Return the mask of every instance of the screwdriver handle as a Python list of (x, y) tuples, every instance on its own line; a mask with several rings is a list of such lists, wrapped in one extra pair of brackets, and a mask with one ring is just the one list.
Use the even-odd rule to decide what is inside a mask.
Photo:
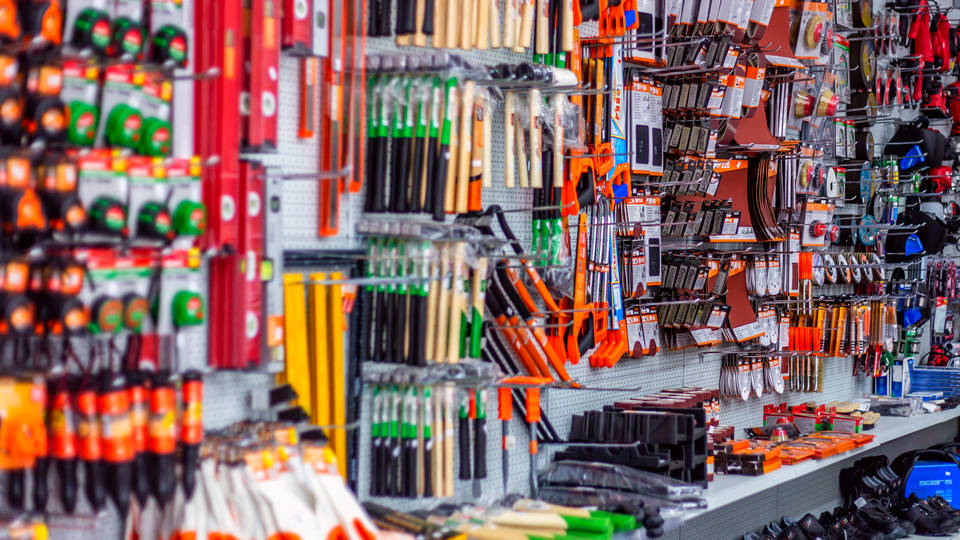
[(470, 446), (470, 428), (468, 416), (461, 414), (458, 420), (458, 443), (460, 456), (459, 457), (459, 479), (463, 480), (467, 480), (471, 479)]
[(486, 459), (487, 449), (486, 426), (486, 422), (484, 418), (478, 418), (474, 420), (474, 478), (483, 479), (487, 477), (487, 464)]

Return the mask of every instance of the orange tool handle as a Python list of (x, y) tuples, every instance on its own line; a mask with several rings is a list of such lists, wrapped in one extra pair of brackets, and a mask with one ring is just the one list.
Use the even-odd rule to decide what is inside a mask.
[(501, 421), (510, 421), (513, 417), (513, 408), (512, 395), (509, 388), (498, 388), (498, 416)]

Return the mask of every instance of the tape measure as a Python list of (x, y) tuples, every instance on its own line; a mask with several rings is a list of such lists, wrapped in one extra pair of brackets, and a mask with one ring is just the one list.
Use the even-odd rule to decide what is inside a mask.
[(154, 33), (151, 39), (151, 53), (150, 57), (152, 61), (164, 65), (171, 64), (177, 67), (182, 67), (186, 66), (188, 59), (188, 39), (187, 35), (181, 28), (171, 25), (164, 25)]
[(160, 202), (155, 202), (151, 201), (144, 204), (138, 212), (137, 221), (137, 229), (136, 233), (138, 237), (155, 239), (168, 241), (174, 238), (175, 234), (171, 217), (166, 205)]
[(140, 112), (132, 106), (125, 104), (119, 104), (113, 108), (108, 116), (105, 132), (108, 143), (115, 146), (119, 146), (132, 149), (138, 149), (141, 136), (141, 129), (143, 125), (143, 118)]
[(145, 119), (141, 130), (141, 138), (139, 148), (141, 154), (156, 157), (162, 157), (169, 154), (170, 150), (172, 127), (170, 122), (157, 118), (151, 117)]
[(119, 17), (113, 21), (111, 28), (111, 42), (108, 53), (113, 57), (124, 58), (131, 58), (135, 60), (140, 60), (142, 56), (144, 41), (144, 31), (141, 24), (127, 17)]
[(111, 33), (110, 17), (105, 11), (93, 8), (85, 8), (78, 14), (74, 22), (71, 44), (80, 49), (91, 49), (99, 54), (106, 54), (110, 47), (111, 41)]
[(88, 326), (91, 332), (95, 334), (104, 333), (114, 333), (119, 329), (123, 321), (123, 305), (121, 301), (114, 297), (105, 295), (97, 298), (92, 306), (90, 320)]
[(74, 145), (91, 147), (94, 144), (99, 120), (99, 107), (79, 100), (73, 100), (68, 104), (69, 120), (67, 131), (67, 141)]
[(201, 295), (192, 291), (182, 290), (175, 293), (173, 299), (172, 314), (174, 325), (178, 327), (201, 325), (204, 320), (204, 303)]
[(124, 235), (126, 224), (126, 211), (124, 205), (117, 198), (106, 196), (101, 196), (96, 199), (90, 207), (89, 212), (89, 221), (91, 229), (95, 232), (110, 235)]
[(202, 203), (190, 200), (184, 200), (179, 203), (173, 214), (173, 227), (175, 232), (179, 235), (201, 235), (206, 229), (206, 211), (205, 207)]
[(150, 307), (149, 303), (146, 297), (137, 293), (127, 293), (123, 299), (123, 324), (126, 329), (136, 332), (139, 332), (145, 319)]

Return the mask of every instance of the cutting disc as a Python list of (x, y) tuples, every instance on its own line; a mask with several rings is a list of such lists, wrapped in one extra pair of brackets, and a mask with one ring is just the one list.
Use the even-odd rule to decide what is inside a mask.
[(848, 263), (851, 273), (851, 283), (861, 283), (863, 278), (860, 266), (857, 262), (856, 254), (852, 253), (847, 256)]
[(874, 182), (872, 169), (865, 166), (860, 171), (860, 203), (868, 203), (873, 193)]
[(840, 195), (840, 188), (835, 170), (833, 167), (827, 168), (827, 178), (825, 184), (826, 196), (832, 198), (838, 198)]
[(873, 281), (874, 277), (873, 265), (869, 258), (867, 253), (861, 253), (857, 256), (859, 257), (859, 261), (862, 266), (863, 273), (865, 282), (869, 282)]
[(829, 254), (824, 254), (823, 259), (823, 264), (825, 271), (825, 277), (827, 282), (832, 284), (837, 283), (838, 275), (836, 264), (837, 264), (833, 257)]
[(825, 280), (825, 272), (823, 259), (819, 253), (813, 253), (813, 281), (819, 286), (823, 285)]
[(857, 231), (857, 236), (860, 243), (866, 246), (872, 246), (876, 243), (877, 235), (877, 229), (873, 226), (876, 225), (876, 221), (872, 215), (868, 214), (861, 217), (859, 224), (860, 226)]
[(886, 274), (885, 269), (883, 265), (884, 264), (879, 255), (873, 252), (870, 257), (871, 264), (874, 266), (875, 275), (879, 281), (886, 281)]
[(852, 274), (849, 263), (846, 258), (843, 254), (836, 254), (836, 261), (838, 268), (838, 272), (842, 282), (845, 283), (851, 283), (852, 278)]

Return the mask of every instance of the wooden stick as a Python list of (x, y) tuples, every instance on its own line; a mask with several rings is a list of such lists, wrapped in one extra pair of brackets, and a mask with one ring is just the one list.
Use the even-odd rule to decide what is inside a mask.
[(485, 50), (489, 47), (490, 27), (491, 23), (490, 14), (490, 5), (497, 0), (475, 0), (476, 4), (477, 22), (475, 29), (475, 37), (474, 41), (475, 47), (479, 50)]
[(427, 309), (425, 343), (425, 357), (429, 362), (434, 362), (436, 358), (435, 353), (435, 348), (438, 304), (441, 284), (439, 278), (443, 268), (439, 268), (440, 264), (435, 257), (431, 257), (430, 263), (430, 274), (431, 280), (429, 284), (427, 303)]
[[(515, 129), (515, 115), (514, 110), (516, 97), (514, 92), (507, 91), (505, 94), (504, 105), (504, 121), (505, 125), (504, 138), (504, 145), (505, 171), (504, 183), (505, 187), (510, 188), (515, 187)], [(512, 0), (507, 0), (508, 4)]]
[(537, 0), (536, 25), (536, 44), (535, 53), (544, 55), (550, 53), (549, 44), (549, 0)]
[[(490, 48), (501, 48), (501, 33), (499, 7), (499, 0), (487, 0), (489, 4), (489, 15), (490, 19), (489, 23), (490, 35)], [(507, 0), (508, 4), (511, 0)]]
[(460, 19), (460, 28), (459, 45), (461, 49), (468, 50), (473, 48), (475, 27), (474, 26), (474, 19), (476, 12), (476, 0), (462, 0)]
[(529, 111), (530, 115), (529, 136), (530, 186), (534, 188), (543, 188), (542, 173), (542, 157), (541, 128), (539, 117), (541, 109), (541, 94), (538, 89), (534, 88), (529, 91)]
[(517, 35), (519, 31), (519, 19), (518, 0), (505, 0), (505, 12), (503, 22), (503, 48), (513, 49), (517, 44)]
[(573, 10), (573, 0), (563, 0), (562, 26), (561, 41), (561, 50), (568, 52), (572, 52), (574, 48), (574, 33)]
[(463, 0), (446, 0), (446, 21), (443, 23), (446, 24), (446, 47), (456, 47), (459, 42), (459, 29), (460, 7)]
[(447, 23), (446, 16), (448, 0), (435, 0), (434, 7), (434, 33), (432, 39), (432, 46), (435, 48), (447, 48), (447, 43), (446, 33)]
[(425, 13), (425, 0), (416, 0), (417, 3), (416, 8), (416, 31), (413, 37), (413, 44), (424, 48), (427, 44), (426, 34), (423, 33), (423, 25)]
[(443, 470), (446, 437), (444, 419), (444, 415), (445, 391), (440, 387), (434, 387), (432, 397), (434, 401), (433, 414), (434, 418), (433, 423), (433, 428), (434, 444), (432, 474), (433, 492), (436, 497), (442, 496), (444, 483), (444, 468)]
[(459, 147), (455, 213), (464, 213), (468, 212), (468, 191), (470, 167), (470, 159), (472, 148), (472, 140), (471, 136), (473, 120), (473, 101), (475, 85), (474, 81), (466, 81), (463, 86), (460, 102), (461, 106), (459, 133)]
[(535, 8), (534, 4), (536, 0), (519, 0), (523, 3), (521, 9), (521, 18), (519, 26), (519, 32), (516, 45), (513, 50), (516, 52), (523, 52), (524, 49), (530, 48), (532, 43), (533, 21)]

